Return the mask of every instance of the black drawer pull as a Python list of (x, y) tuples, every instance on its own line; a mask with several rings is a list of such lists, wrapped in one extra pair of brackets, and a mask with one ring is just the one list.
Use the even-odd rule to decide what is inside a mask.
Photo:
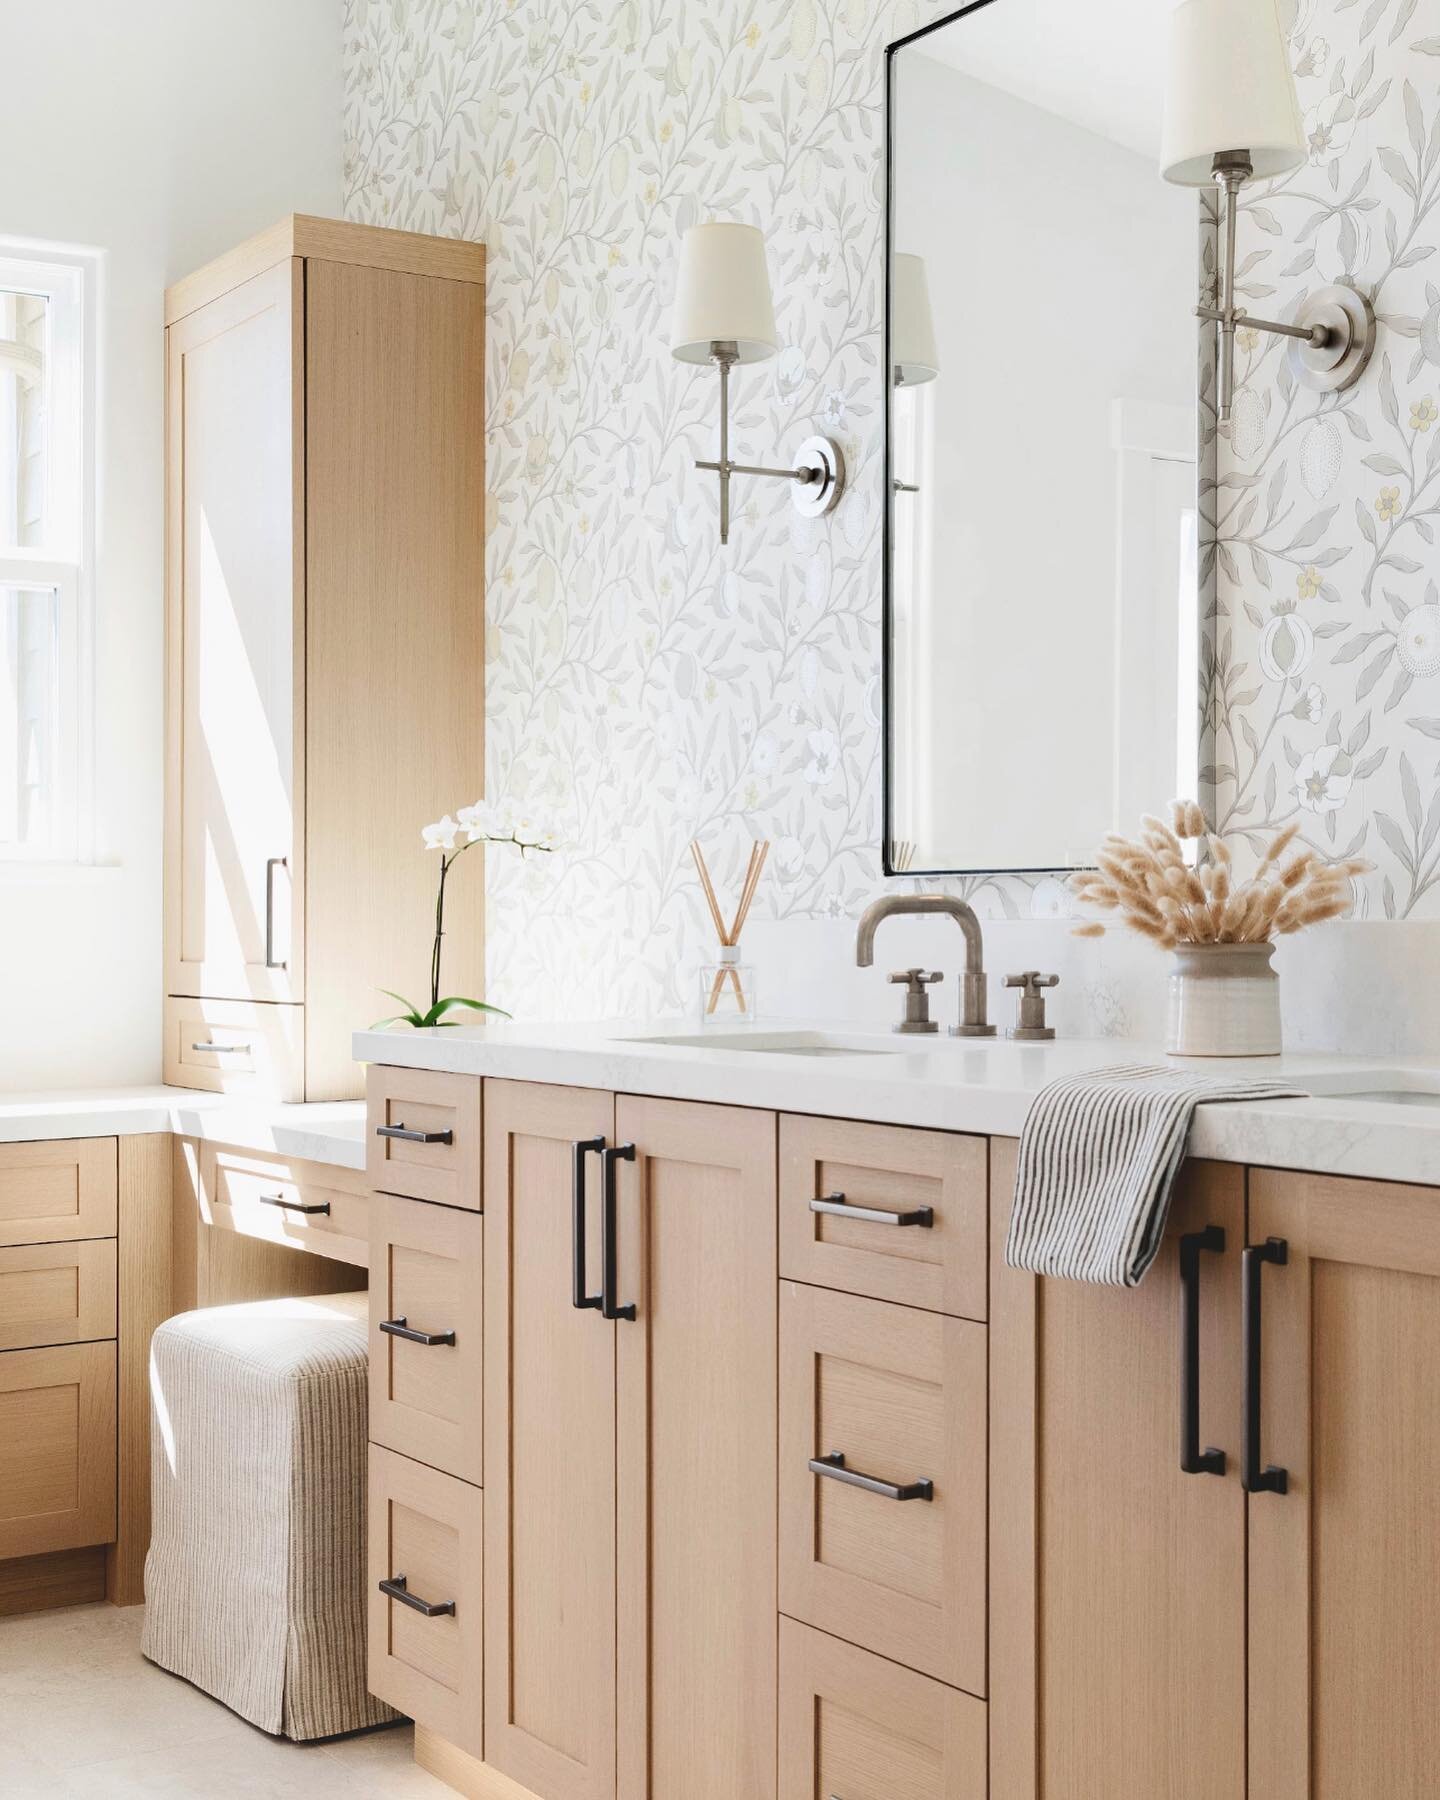
[(932, 1228), (934, 1223), (933, 1209), (927, 1206), (904, 1211), (865, 1207), (848, 1203), (842, 1191), (810, 1200), (809, 1208), (812, 1213), (847, 1217), (863, 1221), (898, 1227)]
[(1181, 1439), (1180, 1468), (1187, 1474), (1207, 1473), (1224, 1476), (1226, 1465), (1225, 1451), (1212, 1447), (1200, 1450), (1200, 1259), (1202, 1252), (1223, 1254), (1226, 1242), (1224, 1229), (1210, 1224), (1203, 1231), (1184, 1234), (1179, 1240), (1181, 1361)]
[(835, 1480), (893, 1500), (902, 1501), (920, 1500), (928, 1502), (933, 1501), (933, 1481), (928, 1478), (921, 1478), (902, 1486), (846, 1469), (844, 1453), (832, 1452), (825, 1456), (809, 1460), (808, 1468), (813, 1474)]
[(379, 1328), (381, 1332), (410, 1342), (426, 1346), (454, 1346), (456, 1342), (455, 1330), (437, 1333), (430, 1333), (409, 1327), (405, 1315), (395, 1319), (380, 1321)]
[(1262, 1377), (1261, 1372), (1262, 1327), (1262, 1276), (1265, 1263), (1283, 1266), (1288, 1263), (1288, 1240), (1270, 1236), (1263, 1244), (1246, 1246), (1242, 1252), (1242, 1350), (1245, 1368), (1243, 1435), (1242, 1487), (1247, 1492), (1288, 1492), (1288, 1470), (1277, 1465), (1262, 1465), (1261, 1444)]
[(455, 1602), (429, 1603), (411, 1594), (406, 1586), (406, 1576), (402, 1574), (393, 1578), (381, 1580), (378, 1585), (382, 1593), (426, 1617), (433, 1617), (456, 1614)]
[(331, 1203), (304, 1203), (297, 1200), (291, 1200), (280, 1194), (256, 1196), (258, 1203), (310, 1216), (325, 1216), (331, 1213)]
[(378, 1126), (375, 1133), (381, 1138), (394, 1139), (423, 1144), (453, 1144), (453, 1130), (449, 1129), (433, 1132), (408, 1128), (402, 1124), (393, 1126)]
[(573, 1142), (572, 1151), (572, 1305), (575, 1309), (602, 1309), (603, 1295), (586, 1293), (586, 1169), (585, 1158), (590, 1154), (601, 1154), (606, 1148), (606, 1139), (601, 1137)]
[(635, 1161), (636, 1149), (633, 1143), (603, 1148), (601, 1152), (602, 1177), (601, 1262), (602, 1266), (601, 1301), (601, 1316), (607, 1320), (635, 1320), (638, 1315), (635, 1303), (617, 1304), (618, 1270), (617, 1241), (617, 1163), (622, 1160)]

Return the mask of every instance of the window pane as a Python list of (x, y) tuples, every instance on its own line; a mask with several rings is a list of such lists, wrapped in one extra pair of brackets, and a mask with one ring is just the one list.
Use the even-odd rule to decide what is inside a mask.
[(0, 586), (0, 847), (42, 853), (54, 845), (57, 824), (59, 723), (59, 610), (56, 589)]
[(0, 548), (37, 547), (45, 542), (47, 350), (47, 301), (41, 296), (0, 289)]

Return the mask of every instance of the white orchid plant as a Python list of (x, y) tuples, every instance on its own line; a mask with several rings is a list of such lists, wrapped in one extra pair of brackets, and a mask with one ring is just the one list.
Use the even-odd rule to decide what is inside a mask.
[(436, 905), (429, 1006), (424, 1010), (393, 990), (380, 989), (406, 1010), (376, 1022), (374, 1029), (405, 1023), (417, 1029), (456, 1025), (461, 1021), (445, 1016), (455, 1010), (511, 1016), (502, 1009), (466, 996), (440, 996), (446, 881), (453, 864), (477, 844), (513, 845), (523, 856), (533, 852), (550, 853), (559, 841), (552, 825), (510, 801), (494, 806), (481, 802), (464, 807), (421, 830), (425, 849), (440, 852), (441, 860)]

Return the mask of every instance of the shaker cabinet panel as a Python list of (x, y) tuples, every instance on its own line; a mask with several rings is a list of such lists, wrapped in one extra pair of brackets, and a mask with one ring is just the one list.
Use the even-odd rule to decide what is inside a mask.
[[(484, 1761), (545, 1800), (613, 1800), (615, 1791), (616, 1621), (615, 1564), (615, 1324), (574, 1302), (572, 1175), (575, 1143), (611, 1137), (615, 1103), (609, 1093), (490, 1080), (485, 1085), (485, 1565), (487, 1590)], [(590, 1218), (598, 1221), (598, 1159), (584, 1158)], [(598, 1240), (592, 1227), (583, 1281), (588, 1293), (599, 1284)]]
[(171, 325), (167, 341), (168, 712), (166, 913), (168, 994), (219, 999), (295, 1000), (303, 997), (300, 876), (303, 868), (303, 374), (303, 282), (301, 262), (288, 258)]
[[(1002, 1263), (1014, 1184), (1014, 1140), (992, 1141), (990, 1728), (992, 1800), (1245, 1800), (1245, 1499), (1238, 1476), (1241, 1383), (1239, 1261), (1244, 1229), (1244, 1170), (1230, 1165), (1190, 1163), (1177, 1186), (1166, 1241), (1142, 1284), (1128, 1291), (1034, 1277)], [(1224, 1452), (1224, 1474), (1184, 1473), (1180, 1467), (1180, 1238), (1213, 1225), (1225, 1232), (1225, 1249), (1199, 1257), (1199, 1446)]]
[(118, 1148), (114, 1137), (0, 1144), (0, 1246), (68, 1242), (116, 1235), (118, 1214)]
[(775, 1792), (776, 1574), (775, 1524), (776, 1370), (775, 1114), (721, 1106), (620, 1096), (615, 1104), (618, 1160), (618, 1302), (636, 1314), (618, 1321), (618, 1568), (619, 1800), (766, 1800)]
[(1250, 1172), (1250, 1242), (1283, 1241), (1285, 1261), (1261, 1264), (1259, 1468), (1285, 1470), (1285, 1492), (1265, 1488), (1249, 1496), (1249, 1794), (1269, 1800), (1350, 1800), (1361, 1794), (1416, 1800), (1434, 1793), (1440, 1760), (1440, 1586), (1435, 1553), (1440, 1533), (1440, 1207), (1433, 1190), (1259, 1169)]

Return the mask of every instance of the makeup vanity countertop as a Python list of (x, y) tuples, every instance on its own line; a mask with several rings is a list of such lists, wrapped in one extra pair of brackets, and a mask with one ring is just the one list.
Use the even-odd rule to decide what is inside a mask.
[[(1440, 1186), (1440, 1057), (1351, 1058), (1302, 1052), (1257, 1059), (1171, 1059), (1155, 1044), (1118, 1039), (1017, 1043), (1005, 1039), (905, 1038), (875, 1028), (778, 1020), (701, 1036), (692, 1020), (535, 1025), (497, 1021), (449, 1030), (358, 1032), (352, 1043), (357, 1060), (467, 1074), (995, 1135), (1018, 1136), (1035, 1092), (1057, 1077), (1124, 1063), (1173, 1061), (1202, 1071), (1291, 1081), (1313, 1097), (1280, 1101), (1206, 1104), (1198, 1108), (1189, 1147), (1195, 1157)], [(1383, 1102), (1358, 1097), (1362, 1092), (1405, 1090), (1406, 1100)], [(742, 1037), (747, 1043), (790, 1042), (790, 1050), (731, 1047)]]
[(164, 1086), (103, 1088), (0, 1094), (0, 1142), (169, 1133), (358, 1170), (365, 1168), (364, 1101), (281, 1105)]

